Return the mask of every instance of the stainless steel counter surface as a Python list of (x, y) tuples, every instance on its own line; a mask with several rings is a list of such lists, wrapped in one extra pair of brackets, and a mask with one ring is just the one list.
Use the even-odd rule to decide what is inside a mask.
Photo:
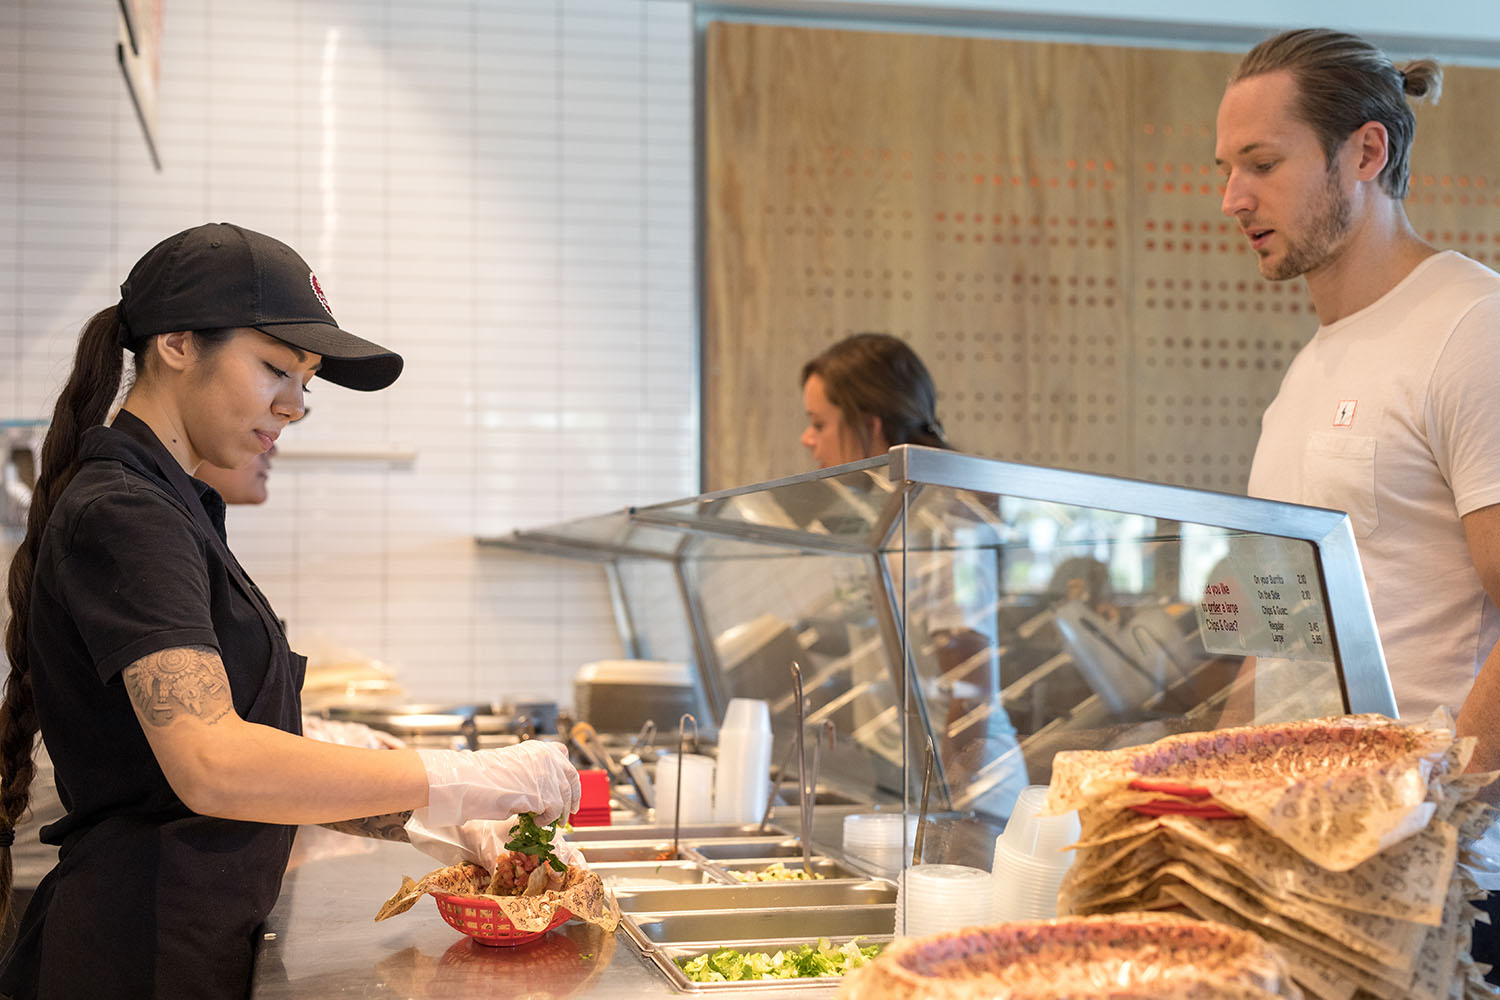
[[(251, 996), (257, 1000), (300, 1000), (325, 997), (432, 998), (450, 999), (527, 997), (536, 1000), (571, 997), (650, 998), (680, 995), (640, 954), (621, 931), (608, 935), (575, 919), (527, 946), (495, 948), (480, 945), (449, 927), (428, 898), (405, 913), (376, 924), (373, 918), (382, 903), (400, 886), (402, 874), (420, 877), (438, 864), (408, 845), (371, 841), (367, 852), (310, 861), (288, 872), (256, 958)], [(795, 997), (826, 998), (834, 995), (833, 987), (747, 990), (733, 994), (751, 1000)]]

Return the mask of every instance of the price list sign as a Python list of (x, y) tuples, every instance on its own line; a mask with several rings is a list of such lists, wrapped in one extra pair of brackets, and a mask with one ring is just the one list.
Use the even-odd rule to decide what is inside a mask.
[(1204, 647), (1212, 653), (1251, 655), (1297, 660), (1331, 660), (1333, 656), (1313, 545), (1305, 541), (1263, 536), (1230, 536), (1228, 556), (1219, 563), (1205, 584), (1198, 606)]

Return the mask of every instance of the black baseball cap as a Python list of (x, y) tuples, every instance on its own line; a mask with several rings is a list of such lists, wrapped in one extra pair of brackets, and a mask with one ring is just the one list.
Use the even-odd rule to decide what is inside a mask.
[(138, 261), (120, 288), (120, 344), (127, 348), (147, 337), (175, 331), (251, 327), (296, 348), (322, 356), (320, 378), (352, 389), (370, 391), (390, 386), (402, 372), (402, 356), (339, 328), (313, 271), (293, 249), (276, 239), (231, 224), (217, 223), (190, 228), (159, 243)]

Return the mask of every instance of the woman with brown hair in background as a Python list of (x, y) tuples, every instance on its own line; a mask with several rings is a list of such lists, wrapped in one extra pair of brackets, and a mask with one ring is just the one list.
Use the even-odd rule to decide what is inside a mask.
[(926, 367), (911, 347), (897, 337), (881, 333), (859, 333), (840, 341), (804, 364), (801, 375), (808, 425), (801, 438), (820, 469), (885, 453), (894, 445), (909, 444), (950, 449), (936, 414), (936, 388)]
[[(1007, 816), (1028, 778), (1015, 731), (1001, 703), (995, 614), (998, 566), (988, 531), (979, 534), (943, 550), (907, 549), (904, 556), (887, 555), (892, 581), (907, 579), (906, 605), (932, 638), (942, 691), (949, 701), (939, 750), (949, 784), (956, 789), (984, 768), (993, 778), (991, 790), (982, 796), (985, 811)], [(842, 339), (803, 365), (801, 376), (808, 424), (800, 439), (820, 469), (881, 455), (899, 444), (951, 449), (936, 413), (937, 391), (928, 369), (908, 343), (888, 334), (865, 332)], [(952, 735), (952, 725), (986, 704), (990, 708), (982, 723)]]
[[(226, 546), (223, 500), (191, 474), (204, 462), (237, 469), (270, 449), (281, 430), (303, 413), (303, 395), (313, 376), (360, 391), (384, 388), (400, 375), (401, 357), (338, 328), (314, 274), (291, 247), (231, 225), (205, 225), (179, 233), (147, 252), (121, 287), (121, 300), (89, 320), (52, 418), (23, 541), (10, 566), (6, 651), (10, 664), (0, 721), (0, 918), (9, 909), (12, 875), (9, 845), (27, 810), (37, 735), (46, 739), (65, 816), (42, 830), (42, 841), (60, 846), (58, 865), (39, 883), (0, 968), (0, 993), (13, 997), (243, 997), (248, 990), (257, 927), (276, 899), (296, 824), (339, 824), (348, 831), (402, 840), (410, 810), (430, 827), (532, 812), (542, 824), (576, 809), (579, 780), (560, 745), (537, 742), (478, 752), (363, 749), (301, 737), (299, 693), (306, 661), (290, 651), (276, 615)], [(121, 387), (124, 349), (134, 354), (133, 379), (112, 424), (104, 423)]]

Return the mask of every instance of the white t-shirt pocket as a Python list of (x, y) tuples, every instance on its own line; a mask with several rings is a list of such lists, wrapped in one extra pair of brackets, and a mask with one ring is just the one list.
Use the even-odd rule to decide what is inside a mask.
[(1309, 435), (1303, 457), (1302, 480), (1302, 503), (1341, 510), (1349, 513), (1356, 538), (1365, 538), (1378, 527), (1379, 521), (1375, 485), (1376, 438), (1351, 434), (1346, 431), (1318, 431)]

